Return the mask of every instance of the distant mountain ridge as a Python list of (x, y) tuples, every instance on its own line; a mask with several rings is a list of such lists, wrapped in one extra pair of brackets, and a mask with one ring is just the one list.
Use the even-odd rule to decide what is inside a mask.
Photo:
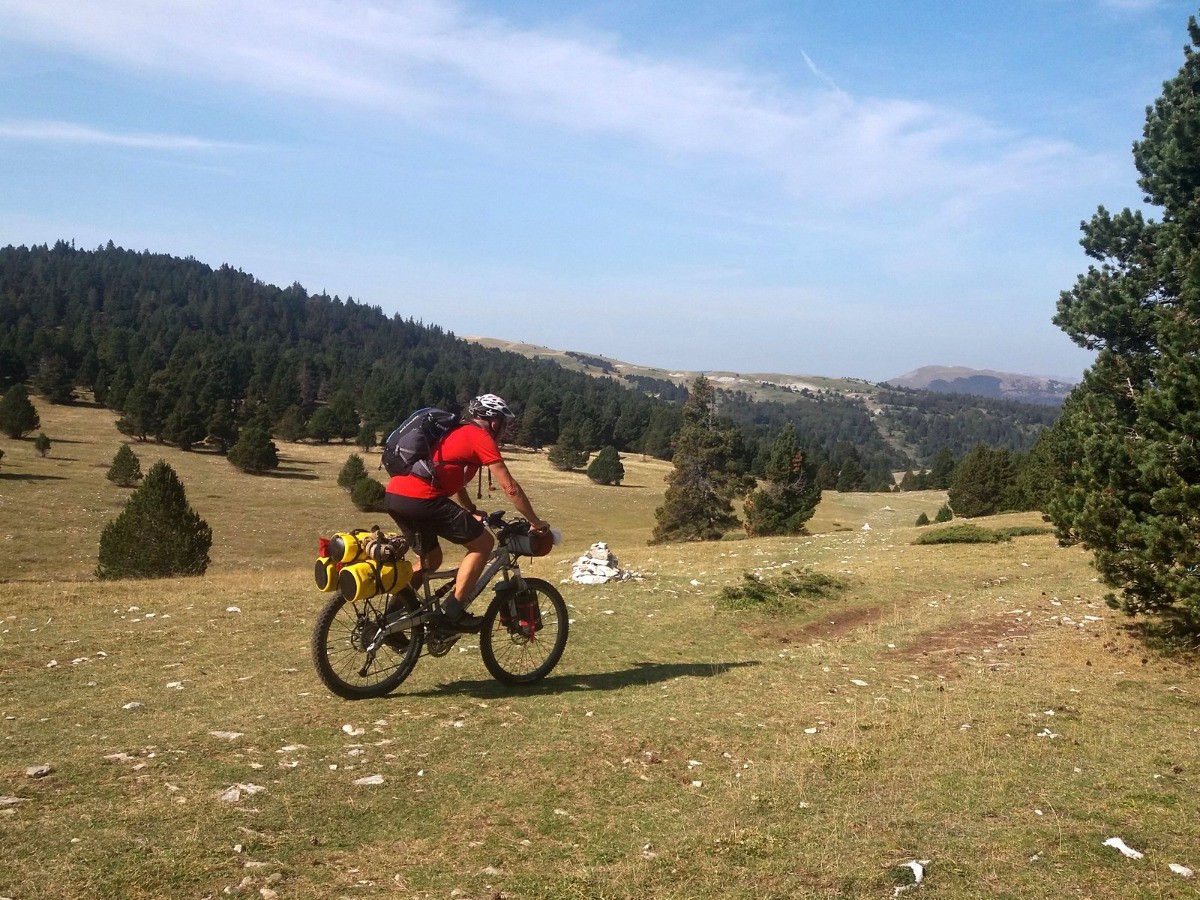
[(1067, 381), (1044, 377), (952, 366), (926, 366), (887, 381), (891, 386), (924, 390), (940, 393), (954, 393), (1048, 405), (1061, 405), (1075, 385)]

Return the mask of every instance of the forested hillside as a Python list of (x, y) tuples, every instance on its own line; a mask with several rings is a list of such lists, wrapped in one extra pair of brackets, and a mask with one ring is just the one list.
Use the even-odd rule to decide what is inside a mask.
[(960, 394), (952, 394), (906, 389), (881, 390), (877, 397), (881, 410), (878, 421), (881, 427), (898, 442), (907, 447), (918, 460), (928, 462), (939, 450), (948, 449), (955, 457), (961, 457), (978, 444), (1024, 452), (1030, 449), (1044, 430), (1054, 424), (1062, 410), (1055, 406)]
[[(134, 438), (164, 441), (187, 449), (203, 443), (224, 451), (249, 422), (285, 440), (375, 440), (415, 409), (429, 404), (457, 409), (484, 390), (502, 394), (520, 411), (518, 442), (535, 447), (552, 445), (565, 430), (591, 452), (610, 445), (618, 450), (670, 458), (687, 382), (627, 373), (583, 351), (566, 354), (591, 373), (457, 338), (443, 329), (338, 296), (310, 294), (299, 284), (280, 289), (226, 265), (215, 270), (197, 261), (109, 246), (88, 252), (61, 242), (55, 245), (0, 249), (0, 388), (28, 379), (44, 397), (64, 403), (79, 389), (120, 413), (119, 427)], [(886, 490), (894, 471), (927, 464), (940, 449), (961, 457), (977, 443), (1023, 451), (1054, 418), (1057, 410), (1017, 403), (881, 388), (861, 383), (851, 395), (834, 390), (774, 391), (781, 398), (766, 400), (739, 389), (718, 390), (716, 411), (738, 424), (741, 436), (735, 448), (741, 470), (761, 474), (768, 449), (784, 426), (791, 423), (824, 488)]]
[(298, 283), (282, 290), (226, 265), (216, 270), (194, 260), (108, 247), (88, 252), (62, 244), (0, 249), (0, 385), (28, 379), (51, 400), (67, 400), (75, 387), (93, 391), (97, 401), (123, 413), (128, 433), (175, 443), (203, 441), (215, 420), (232, 419), (235, 426), (256, 417), (287, 437), (354, 438), (364, 422), (382, 432), (422, 405), (458, 407), (478, 392), (502, 394), (523, 411), (521, 440), (536, 446), (554, 442), (562, 428), (575, 425), (593, 447), (611, 444), (620, 449), (667, 457), (679, 419), (678, 408), (610, 381), (567, 371), (558, 366), (467, 343), (438, 328), (347, 299), (307, 293)]

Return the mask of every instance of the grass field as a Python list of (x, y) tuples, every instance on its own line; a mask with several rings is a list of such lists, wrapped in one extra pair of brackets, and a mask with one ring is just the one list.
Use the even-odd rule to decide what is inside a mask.
[[(508, 689), (489, 679), (470, 638), (444, 659), (425, 659), (392, 697), (349, 704), (323, 691), (308, 660), (308, 634), (323, 599), (310, 580), (318, 536), (380, 520), (357, 513), (334, 480), (352, 447), (280, 444), (284, 464), (277, 476), (243, 476), (218, 456), (134, 444), (144, 472), (161, 456), (180, 473), (192, 504), (214, 529), (213, 564), (204, 578), (108, 583), (92, 579), (99, 532), (129, 494), (103, 478), (121, 439), (105, 410), (38, 405), (52, 451), (42, 460), (28, 441), (0, 441), (0, 897), (158, 897), (701, 898), (890, 897), (912, 879), (909, 860), (926, 860), (924, 881), (900, 897), (1197, 897), (1199, 881), (1169, 867), (1200, 868), (1200, 682), (1194, 662), (1147, 653), (1120, 615), (1107, 609), (1085, 554), (1039, 534), (991, 544), (914, 546), (914, 519), (945, 501), (940, 493), (826, 495), (806, 537), (647, 546), (668, 466), (627, 456), (625, 485), (608, 489), (551, 469), (541, 455), (514, 453), (512, 466), (542, 514), (565, 532), (564, 545), (526, 570), (558, 584), (590, 543), (603, 539), (640, 579), (600, 586), (561, 584), (574, 624), (560, 668), (533, 689)], [(715, 603), (723, 586), (806, 566), (847, 584), (841, 599), (801, 615), (725, 611)], [(989, 528), (1041, 524), (1036, 514), (979, 520)], [(1132, 860), (1103, 842), (1116, 836), (1145, 855)]]

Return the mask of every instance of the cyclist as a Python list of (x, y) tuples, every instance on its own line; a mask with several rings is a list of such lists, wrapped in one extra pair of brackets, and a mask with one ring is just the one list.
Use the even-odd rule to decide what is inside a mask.
[(436, 572), (444, 559), (438, 537), (463, 546), (466, 552), (457, 572), (453, 596), (442, 603), (442, 621), (437, 624), (456, 632), (478, 632), (484, 618), (468, 614), (461, 599), (470, 595), (496, 542), (483, 523), (484, 515), (471, 500), (465, 486), (484, 465), (518, 511), (530, 522), (534, 531), (545, 532), (550, 526), (536, 514), (525, 492), (509, 471), (497, 447), (514, 415), (503, 399), (493, 394), (484, 394), (473, 399), (468, 406), (466, 424), (451, 431), (441, 440), (434, 455), (435, 479), (431, 482), (412, 474), (392, 477), (386, 488), (385, 509), (400, 526), (411, 528), (415, 534), (415, 550), (418, 556), (413, 585), (419, 584), (420, 572)]

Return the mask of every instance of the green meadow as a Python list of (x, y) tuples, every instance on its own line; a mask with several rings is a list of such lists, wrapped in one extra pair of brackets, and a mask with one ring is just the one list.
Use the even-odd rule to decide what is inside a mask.
[[(278, 473), (249, 477), (215, 454), (134, 443), (144, 472), (160, 457), (172, 464), (214, 534), (211, 568), (203, 578), (106, 582), (93, 578), (99, 533), (130, 494), (104, 478), (122, 438), (106, 409), (38, 405), (51, 453), (42, 459), (29, 441), (0, 440), (0, 898), (418, 897), (422, 898), (1197, 897), (1200, 873), (1200, 682), (1194, 660), (1149, 652), (1131, 621), (1109, 609), (1084, 551), (1060, 548), (1035, 513), (975, 520), (1012, 538), (992, 543), (917, 544), (916, 516), (936, 513), (944, 493), (826, 494), (806, 536), (648, 547), (669, 464), (629, 455), (620, 488), (551, 469), (543, 454), (513, 451), (511, 467), (565, 543), (524, 570), (558, 584), (571, 609), (571, 637), (561, 664), (542, 684), (515, 690), (489, 679), (470, 636), (443, 659), (425, 658), (393, 696), (354, 703), (331, 696), (318, 682), (307, 653), (311, 627), (325, 599), (311, 581), (318, 538), (387, 519), (357, 512), (335, 480), (353, 446), (281, 443)], [(732, 609), (720, 600), (723, 588), (810, 571), (839, 586), (822, 600)], [(595, 541), (606, 541), (633, 579), (592, 587), (569, 582), (571, 564)], [(1114, 837), (1143, 855), (1135, 859), (1104, 843)], [(503, 505), (483, 484), (483, 508)]]

